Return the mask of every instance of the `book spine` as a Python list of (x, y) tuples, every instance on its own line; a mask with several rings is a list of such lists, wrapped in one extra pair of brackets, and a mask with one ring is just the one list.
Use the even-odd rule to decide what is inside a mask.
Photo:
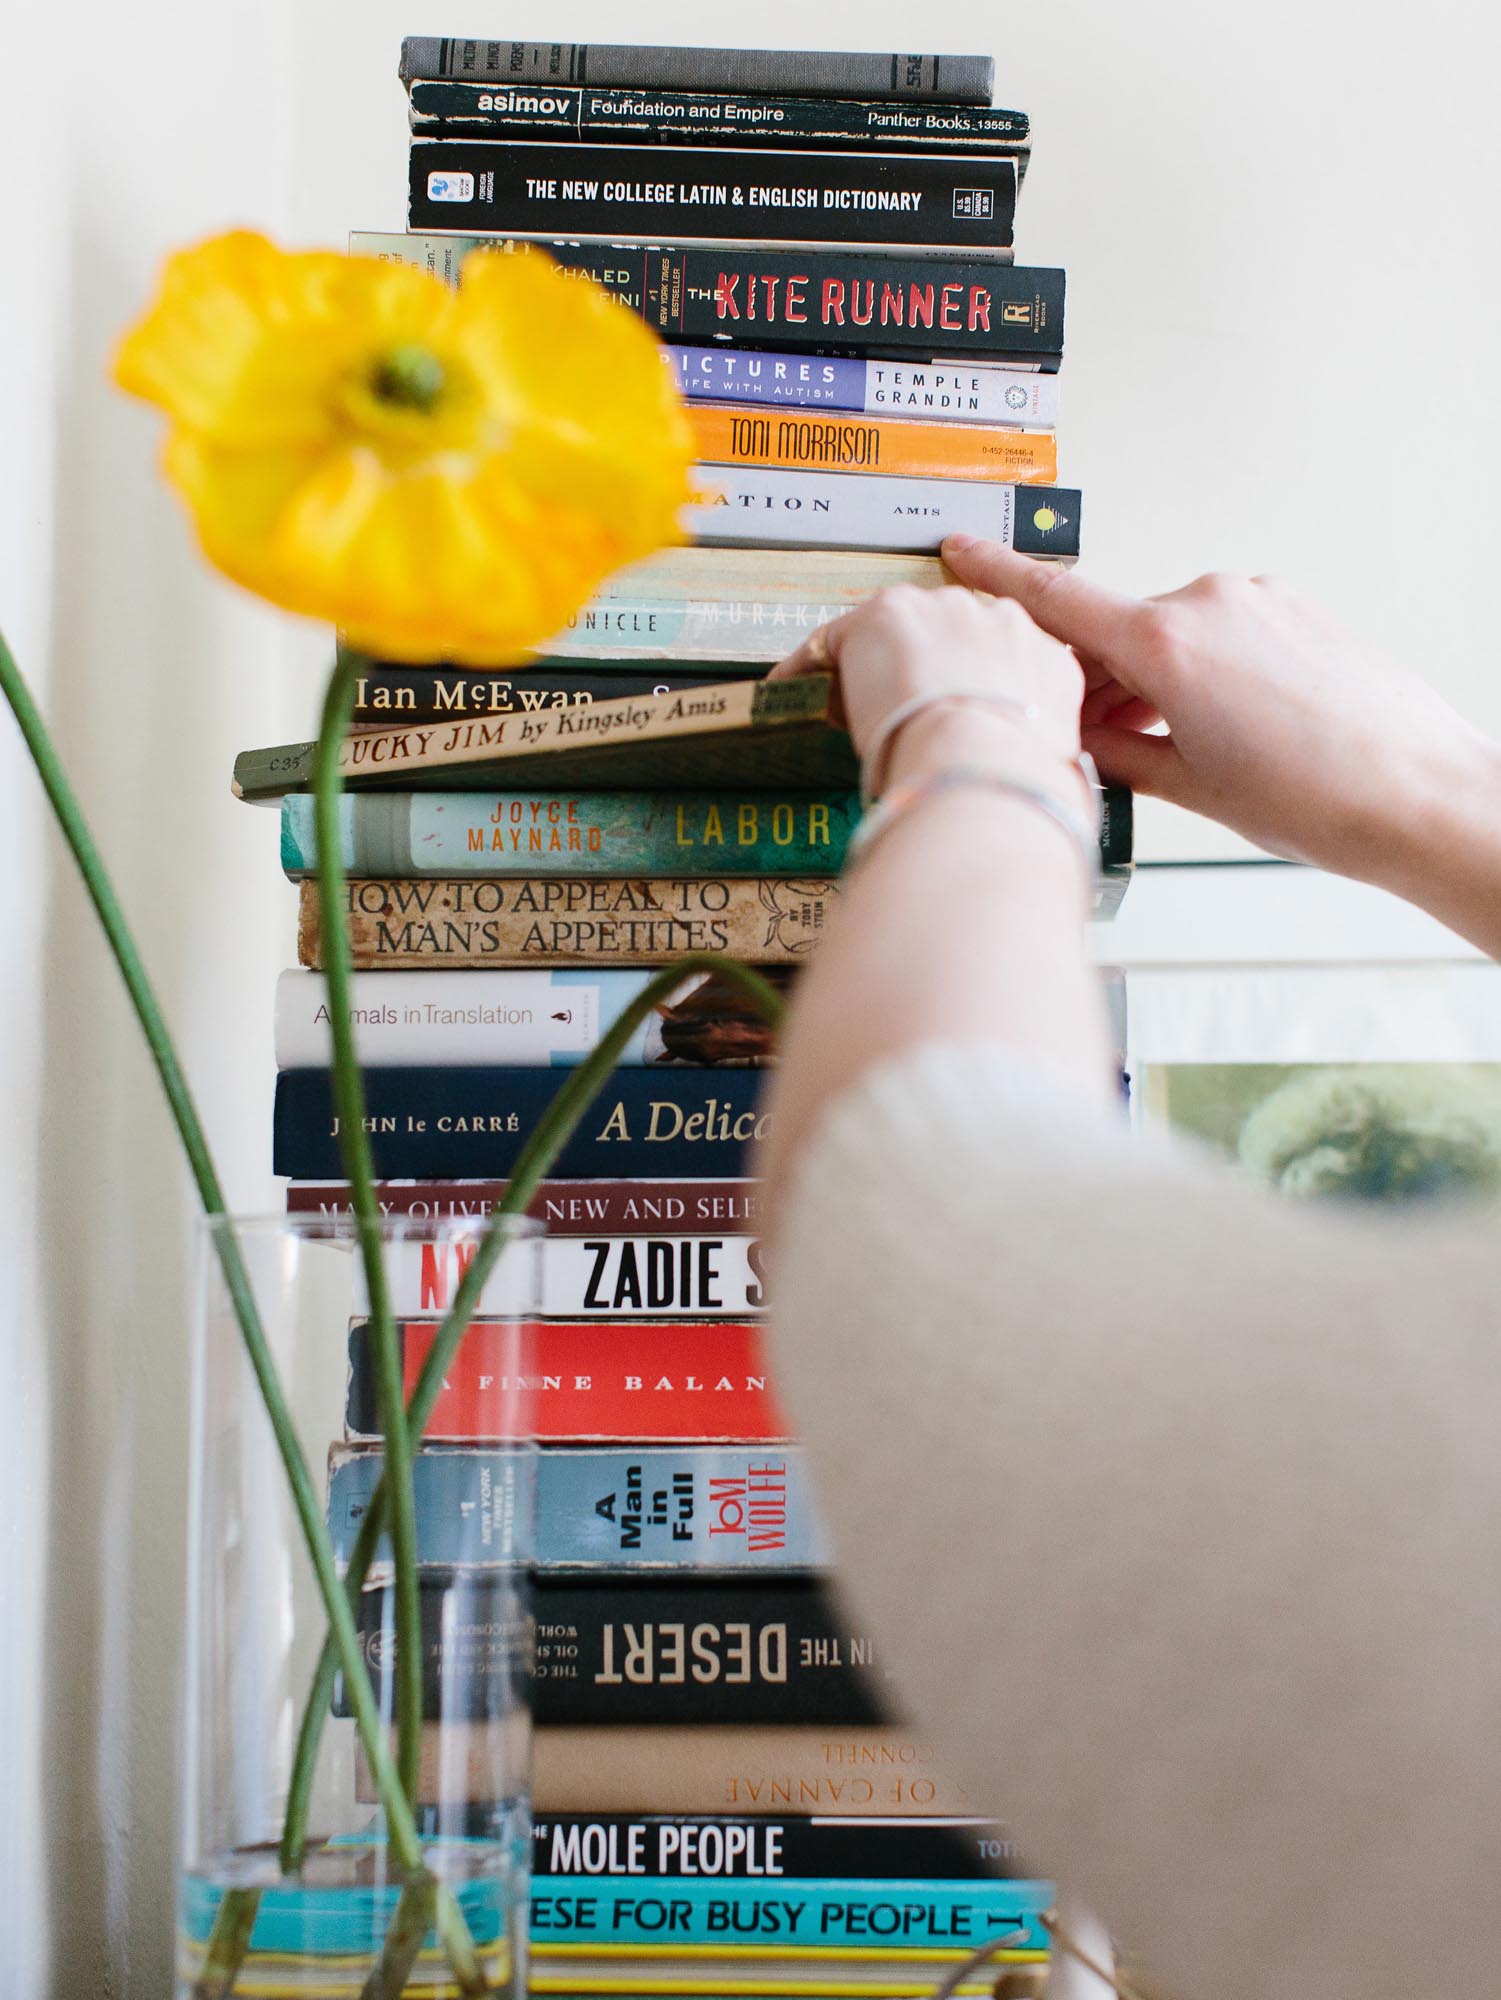
[[(484, 1443), (524, 1436), (545, 1442), (742, 1443), (786, 1440), (789, 1424), (772, 1391), (758, 1325), (722, 1319), (657, 1321), (640, 1317), (604, 1322), (476, 1320), (467, 1329), (435, 1399), (424, 1436), (437, 1444)], [(379, 1438), (376, 1382), (367, 1321), (350, 1329), (345, 1434), (353, 1442), (369, 1442)], [(415, 1321), (400, 1327), (405, 1393), (410, 1396), (438, 1333), (437, 1321)], [(441, 1555), (423, 1554), (426, 1562), (446, 1560)]]
[[(600, 878), (732, 878), (833, 873), (840, 867), (859, 809), (854, 792), (778, 796), (775, 791), (658, 792), (632, 791), (503, 792), (487, 789), (371, 792), (339, 800), (345, 868), (361, 878), (505, 877), (514, 883), (503, 895), (449, 889), (402, 896), (361, 889), (350, 906), (351, 916), (410, 919), (551, 916), (560, 908), (555, 879)], [(643, 883), (639, 891), (598, 889), (572, 904), (578, 914), (707, 916), (724, 897), (712, 885), (699, 896), (670, 892), (666, 901)], [(281, 853), (284, 872), (295, 878), (314, 872), (317, 851), (312, 797), (303, 793), (281, 801)]]
[(684, 509), (684, 521), (695, 538), (709, 545), (751, 547), (810, 546), (937, 553), (944, 536), (957, 531), (999, 542), (1029, 555), (1071, 562), (1079, 553), (1080, 494), (1076, 490), (1001, 484), (951, 477), (922, 479), (843, 472), (787, 471), (747, 466), (704, 465), (697, 468), (697, 484), (709, 497)]
[[(821, 1568), (829, 1556), (801, 1449), (795, 1446), (544, 1447), (534, 1454), (500, 1447), (426, 1448), (415, 1458), (420, 1561), (432, 1567), (493, 1566), (514, 1562), (523, 1551), (539, 1571), (779, 1573)], [(370, 1447), (341, 1445), (330, 1451), (328, 1524), (338, 1560), (346, 1562), (381, 1473), (384, 1455)]]
[(668, 1938), (681, 1945), (789, 1949), (850, 1948), (975, 1951), (989, 1939), (1029, 1953), (1046, 1951), (1050, 1937), (1042, 1918), (1056, 1895), (1052, 1883), (1016, 1878), (983, 1885), (916, 1879), (879, 1882), (811, 1880), (799, 1883), (795, 1893), (682, 1878), (602, 1881), (584, 1893), (574, 1881), (543, 1876), (531, 1883), (530, 1934), (534, 1947), (565, 1941), (572, 1947), (591, 1939), (607, 1945), (660, 1945)]
[(758, 147), (785, 145), (797, 148), (871, 147), (880, 150), (967, 151), (1020, 156), (1027, 147), (1031, 129), (1025, 113), (987, 105), (892, 105), (887, 101), (646, 90), (634, 87), (584, 88), (559, 84), (541, 88), (454, 79), (414, 79), (408, 92), (411, 128), (420, 135), (645, 145), (679, 144), (743, 146), (750, 137)]
[(903, 364), (715, 347), (664, 346), (664, 358), (674, 370), (681, 393), (691, 401), (833, 409), (866, 414), (895, 414), (952, 424), (984, 424), (1050, 430), (1058, 421), (1058, 376), (1038, 372), (977, 364), (911, 362)]
[[(353, 880), (346, 892), (354, 965), (365, 969), (516, 968), (543, 963), (593, 967), (621, 963), (636, 967), (669, 964), (689, 951), (723, 952), (770, 970), (803, 963), (821, 935), (838, 894), (838, 882), (826, 879), (779, 877), (650, 880), (557, 879), (538, 882)], [(298, 947), (303, 965), (322, 965), (320, 900), (316, 883), (302, 883)]]
[(403, 40), (399, 75), (406, 84), (422, 79), (464, 78), (478, 82), (607, 88), (808, 95), (987, 106), (993, 91), (994, 63), (991, 57), (973, 55), (708, 49), (600, 44), (537, 43), (415, 36)]
[(1053, 484), (1057, 470), (1056, 436), (1050, 431), (1034, 432), (972, 424), (959, 426), (891, 418), (867, 418), (747, 411), (712, 404), (689, 411), (700, 458), (719, 466), (758, 466), (797, 471), (839, 472), (964, 481), (998, 480), (1011, 484)]
[[(735, 1582), (546, 1581), (519, 1588), (512, 1576), (480, 1572), (423, 1574), (420, 1587), (423, 1707), (427, 1718), (473, 1721), (502, 1713), (522, 1682), (529, 1679), (532, 1719), (545, 1723), (872, 1723), (886, 1720), (873, 1639), (842, 1616), (822, 1586), (810, 1580)], [(389, 1584), (361, 1592), (358, 1619), (361, 1643), (382, 1707), (387, 1706), (396, 1653), (393, 1592)], [(349, 1714), (342, 1678), (336, 1686), (335, 1714)]]
[(438, 722), (475, 715), (524, 714), (591, 706), (596, 700), (635, 696), (654, 696), (720, 684), (727, 676), (724, 666), (701, 674), (660, 663), (655, 670), (599, 669), (588, 671), (575, 666), (534, 665), (513, 673), (381, 665), (357, 680), (352, 727), (389, 727), (395, 724)]
[(819, 1877), (873, 1880), (916, 1877), (970, 1881), (1025, 1873), (1017, 1844), (1007, 1828), (986, 1820), (894, 1818), (870, 1824), (797, 1814), (782, 1820), (730, 1817), (561, 1813), (533, 1823), (533, 1875), (568, 1879), (701, 1876), (725, 1880), (799, 1880)]
[(401, 234), (360, 232), (351, 237), (352, 251), (423, 267), (455, 283), (466, 255), (544, 251), (565, 268), (587, 274), (670, 341), (893, 357), (962, 357), (1057, 370), (1063, 352), (1065, 277), (1060, 269), (1014, 266), (994, 258), (953, 258), (917, 251), (796, 250), (728, 243), (707, 246), (602, 244), (420, 232)]
[(1009, 251), (1012, 244), (1018, 167), (1014, 157), (849, 151), (738, 150), (665, 144), (644, 155), (639, 147), (578, 143), (560, 159), (553, 144), (447, 137), (415, 139), (410, 147), (408, 220), (413, 230), (612, 241), (623, 235), (695, 243), (851, 243), (917, 251), (955, 250), (989, 254)]
[[(761, 1727), (644, 1725), (626, 1731), (598, 1725), (548, 1726), (534, 1731), (534, 1806), (539, 1816), (561, 1812), (772, 1815), (808, 1813), (825, 1817), (948, 1816), (974, 1813), (976, 1804), (943, 1769), (932, 1747), (899, 1731), (862, 1729), (832, 1731), (814, 1726)], [(496, 1761), (491, 1724), (424, 1724), (418, 1795), (423, 1803), (454, 1795), (454, 1784), (465, 1787), (476, 1802), (488, 1803)], [(359, 1769), (356, 1788), (362, 1801), (375, 1797), (367, 1769)]]
[[(356, 974), (352, 987), (352, 1020), (359, 1037), (360, 1061), (368, 1067), (548, 1065), (573, 1068), (592, 1052), (653, 977), (643, 970), (574, 970), (551, 965), (546, 970)], [(716, 1067), (766, 1063), (773, 1055), (772, 1029), (761, 1015), (724, 983), (698, 973), (653, 1009), (616, 1058), (618, 1064), (637, 1067), (680, 1062)], [(319, 973), (293, 970), (281, 973), (276, 990), (274, 1033), (277, 1065), (282, 1069), (315, 1067), (329, 1060), (330, 1011), (325, 980)]]
[[(622, 1180), (543, 1181), (536, 1190), (527, 1211), (545, 1224), (548, 1238), (630, 1234), (637, 1232), (755, 1234), (761, 1226), (760, 1187), (756, 1181), (732, 1180)], [(382, 1215), (427, 1218), (485, 1217), (506, 1194), (510, 1184), (503, 1180), (407, 1181), (378, 1182), (375, 1193)], [(345, 1182), (292, 1182), (287, 1186), (287, 1212), (341, 1218), (352, 1214), (350, 1190)]]
[[(752, 1233), (601, 1235), (597, 1229), (584, 1235), (546, 1235), (537, 1246), (541, 1269), (535, 1274), (523, 1265), (526, 1283), (540, 1282), (540, 1312), (549, 1319), (685, 1317), (693, 1321), (720, 1316), (736, 1319), (762, 1312), (766, 1304), (765, 1258), (760, 1238)], [(440, 1240), (401, 1239), (386, 1246), (386, 1282), (392, 1313), (414, 1319), (446, 1313), (480, 1244), (482, 1232), (478, 1227), (472, 1235), (446, 1235)], [(510, 1312), (525, 1304), (508, 1272), (518, 1261), (509, 1255), (492, 1271), (472, 1309), (477, 1319)], [(362, 1284), (356, 1283), (357, 1306), (364, 1311)]]
[[(762, 1080), (757, 1070), (704, 1071), (685, 1069), (616, 1072), (594, 1101), (555, 1163), (560, 1177), (725, 1177), (753, 1173), (769, 1119), (758, 1103)], [(377, 1178), (458, 1178), (507, 1174), (550, 1106), (560, 1081), (552, 1068), (390, 1068), (365, 1072), (366, 1120)], [(342, 1170), (328, 1070), (283, 1070), (276, 1079), (272, 1172), (294, 1179), (331, 1179)]]

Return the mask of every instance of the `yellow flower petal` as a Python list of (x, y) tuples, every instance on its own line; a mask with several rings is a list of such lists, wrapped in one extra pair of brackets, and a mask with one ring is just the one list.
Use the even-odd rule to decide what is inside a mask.
[(472, 258), (457, 295), (427, 273), (375, 260), (278, 251), (264, 239), (241, 231), (182, 253), (168, 265), (158, 302), (120, 346), (115, 371), (123, 386), (160, 404), (174, 420), (163, 463), (194, 513), (203, 550), (224, 572), (277, 604), (339, 624), (353, 644), (394, 659), (498, 663), (518, 657), (556, 632), (611, 571), (679, 538), (694, 444), (672, 380), (649, 329), (590, 280), (561, 271), (543, 252)]

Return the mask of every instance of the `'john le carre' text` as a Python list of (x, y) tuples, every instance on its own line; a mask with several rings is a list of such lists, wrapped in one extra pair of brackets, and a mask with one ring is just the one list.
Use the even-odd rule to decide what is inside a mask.
[[(645, 1125), (632, 1132), (625, 1102), (617, 1099), (592, 1135), (595, 1143), (625, 1142), (699, 1144), (713, 1145), (764, 1140), (770, 1129), (770, 1113), (746, 1110), (733, 1114), (729, 1104), (709, 1095), (702, 1110), (690, 1112), (672, 1101), (649, 1100)], [(521, 1129), (517, 1112), (476, 1114), (448, 1113), (428, 1118), (410, 1114), (384, 1114), (366, 1117), (361, 1123), (366, 1133), (515, 1134)], [(335, 1114), (329, 1124), (330, 1136), (338, 1136), (341, 1123)]]

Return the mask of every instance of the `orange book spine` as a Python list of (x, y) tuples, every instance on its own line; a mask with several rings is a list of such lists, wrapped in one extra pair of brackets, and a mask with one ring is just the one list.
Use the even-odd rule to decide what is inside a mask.
[(701, 461), (725, 465), (753, 465), (784, 469), (857, 472), (973, 480), (990, 478), (1012, 484), (1053, 484), (1057, 475), (1056, 436), (1051, 431), (1025, 431), (985, 425), (959, 425), (905, 419), (792, 411), (754, 411), (707, 404), (689, 409)]

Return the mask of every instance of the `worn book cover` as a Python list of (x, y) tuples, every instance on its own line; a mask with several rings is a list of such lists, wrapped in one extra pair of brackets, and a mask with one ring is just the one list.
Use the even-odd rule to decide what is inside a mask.
[(934, 53), (892, 53), (535, 42), (410, 35), (403, 40), (398, 74), (406, 85), (423, 78), (463, 78), (520, 85), (568, 85), (746, 93), (781, 93), (986, 106), (993, 95), (994, 61), (990, 56)]
[[(728, 877), (512, 880), (352, 880), (345, 885), (349, 927), (355, 968), (383, 974), (409, 968), (422, 976), (425, 994), (435, 971), (553, 966), (661, 966), (694, 951), (718, 951), (763, 968), (795, 965), (806, 959), (822, 936), (838, 893), (837, 880), (821, 877)], [(317, 968), (323, 963), (319, 890), (310, 880), (301, 886), (297, 952), (302, 965)], [(669, 1042), (688, 1060), (691, 1027), (686, 1018), (673, 1036), (660, 1034), (661, 1057), (667, 1059)], [(406, 1060), (450, 1060), (427, 1053)]]
[[(781, 681), (741, 679), (698, 691), (619, 699), (535, 714), (504, 714), (434, 725), (419, 724), (347, 736), (339, 750), (339, 769), (346, 788), (399, 790), (456, 786), (565, 788), (577, 786), (639, 790), (747, 785), (770, 790), (821, 790), (852, 787), (859, 769), (847, 734), (833, 723), (832, 683), (826, 674)], [(269, 801), (310, 785), (315, 745), (306, 743), (242, 752), (235, 761), (233, 789), (240, 798)]]
[(415, 137), (410, 149), (408, 217), (411, 229), (613, 242), (630, 235), (685, 244), (747, 242), (836, 247), (848, 244), (921, 253), (958, 250), (1010, 259), (1017, 189), (1017, 163), (1014, 157), (847, 149), (814, 151), (698, 147), (687, 134), (682, 142), (652, 148), (583, 142), (561, 152), (554, 143), (475, 136)]

